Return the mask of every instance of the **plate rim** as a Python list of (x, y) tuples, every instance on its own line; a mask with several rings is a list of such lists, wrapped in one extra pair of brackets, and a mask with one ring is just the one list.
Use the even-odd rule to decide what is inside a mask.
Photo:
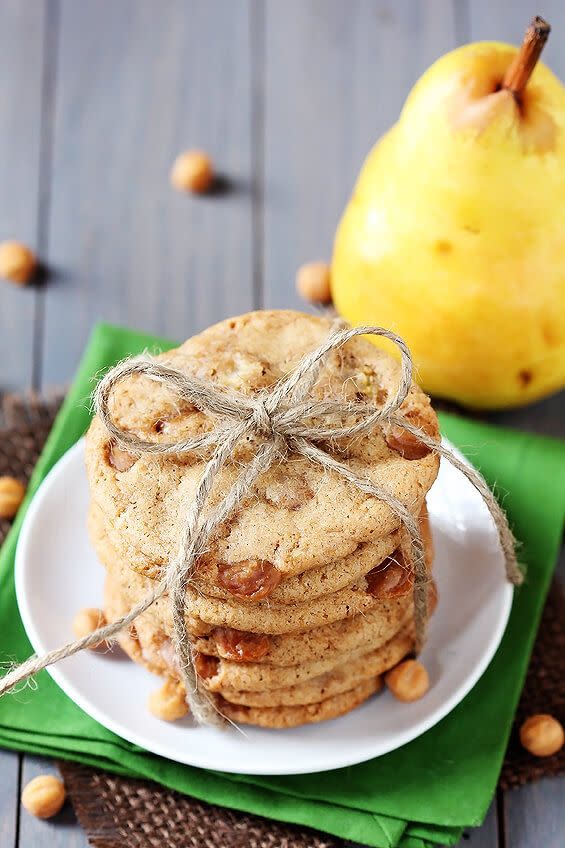
[[(307, 765), (290, 767), (246, 767), (245, 771), (228, 764), (220, 764), (212, 757), (207, 757), (205, 752), (198, 752), (196, 756), (184, 756), (181, 750), (174, 757), (167, 746), (128, 729), (120, 720), (115, 720), (85, 696), (81, 692), (64, 671), (64, 666), (49, 666), (46, 670), (57, 685), (83, 712), (120, 738), (147, 751), (182, 765), (221, 771), (232, 774), (243, 774), (257, 776), (279, 776), (323, 772), (359, 764), (387, 754), (415, 740), (440, 722), (463, 700), (482, 676), (492, 661), (505, 633), (511, 611), (514, 594), (512, 585), (506, 582), (502, 588), (503, 592), (497, 623), (491, 634), (488, 646), (470, 674), (436, 709), (432, 715), (415, 723), (412, 727), (395, 735), (393, 744), (381, 746), (377, 752), (369, 749), (367, 755), (342, 756), (325, 763), (316, 763), (315, 768)], [(44, 653), (47, 649), (37, 628), (25, 593), (26, 555), (36, 515), (47, 498), (46, 492), (52, 477), (64, 473), (66, 467), (74, 462), (76, 454), (83, 452), (85, 436), (74, 443), (54, 464), (36, 490), (22, 522), (16, 548), (14, 570), (16, 600), (25, 631), (34, 651), (38, 654)], [(468, 465), (474, 467), (449, 440), (442, 436), (442, 443)], [(285, 732), (269, 729), (270, 734)], [(489, 514), (490, 524), (495, 524)]]

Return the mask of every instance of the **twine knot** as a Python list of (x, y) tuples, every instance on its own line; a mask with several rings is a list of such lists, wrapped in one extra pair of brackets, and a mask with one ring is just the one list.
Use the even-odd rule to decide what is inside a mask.
[[(27, 677), (61, 659), (110, 638), (127, 627), (165, 593), (169, 595), (173, 624), (172, 642), (191, 710), (197, 723), (222, 725), (218, 708), (198, 679), (186, 626), (186, 587), (212, 535), (250, 492), (257, 478), (266, 471), (280, 454), (294, 452), (347, 480), (351, 485), (388, 505), (410, 537), (414, 580), (414, 616), (417, 652), (424, 643), (428, 615), (427, 596), (428, 575), (418, 521), (390, 491), (359, 475), (320, 446), (327, 440), (367, 434), (385, 422), (399, 425), (458, 469), (478, 489), (490, 512), (498, 532), (508, 579), (517, 586), (523, 578), (515, 556), (515, 541), (504, 514), (481, 475), (398, 412), (411, 387), (412, 359), (405, 342), (392, 332), (373, 326), (346, 328), (341, 321), (333, 325), (326, 339), (271, 389), (250, 396), (225, 389), (186, 374), (145, 355), (128, 359), (111, 369), (99, 383), (94, 396), (95, 410), (110, 434), (125, 448), (137, 454), (168, 455), (200, 451), (206, 458), (212, 449), (193, 498), (187, 504), (177, 551), (155, 589), (130, 610), (128, 614), (85, 637), (40, 657), (32, 657), (0, 680), (0, 696)], [(320, 368), (328, 354), (359, 334), (388, 338), (401, 352), (401, 368), (398, 388), (382, 407), (361, 403), (306, 400), (318, 377)], [(189, 402), (216, 421), (214, 430), (178, 442), (165, 443), (146, 440), (116, 425), (109, 408), (111, 395), (118, 383), (133, 375), (143, 376), (165, 386), (175, 397)], [(250, 435), (260, 436), (261, 442), (251, 460), (241, 468), (234, 483), (213, 511), (206, 508), (218, 472), (231, 458), (239, 442)]]
[(269, 406), (269, 395), (263, 395), (258, 396), (253, 405), (253, 409), (249, 418), (250, 427), (259, 435), (269, 438), (280, 438), (285, 435), (281, 432), (277, 432), (277, 420), (276, 413), (271, 413)]

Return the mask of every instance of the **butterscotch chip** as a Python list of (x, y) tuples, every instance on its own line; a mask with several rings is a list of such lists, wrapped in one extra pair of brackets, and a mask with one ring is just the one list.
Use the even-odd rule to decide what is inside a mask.
[(296, 288), (299, 294), (306, 300), (313, 303), (328, 304), (331, 300), (330, 275), (330, 267), (327, 263), (321, 262), (313, 262), (302, 265), (298, 270), (296, 277)]
[(203, 654), (199, 652), (195, 652), (193, 656), (194, 666), (198, 676), (202, 678), (202, 680), (209, 680), (217, 675), (220, 665), (220, 660), (216, 657)]
[(21, 800), (22, 804), (27, 811), (38, 818), (45, 819), (55, 816), (63, 806), (66, 795), (63, 782), (59, 779), (52, 775), (39, 775), (31, 780), (25, 787), (22, 793)]
[(148, 702), (149, 711), (158, 718), (165, 721), (174, 721), (184, 717), (188, 712), (188, 708), (182, 686), (174, 680), (168, 679), (159, 690), (154, 691), (150, 696)]
[[(75, 616), (72, 623), (72, 628), (75, 636), (79, 639), (89, 635), (101, 627), (105, 626), (107, 622), (104, 612), (100, 609), (96, 608), (86, 608), (79, 611)], [(99, 647), (103, 643), (99, 643), (90, 648), (94, 650)]]
[(0, 518), (11, 519), (15, 516), (24, 498), (26, 490), (24, 485), (18, 480), (9, 476), (2, 476), (0, 479)]
[(382, 563), (367, 574), (367, 590), (374, 598), (388, 598), (404, 596), (413, 590), (413, 577), (411, 569), (405, 562), (402, 552), (399, 548), (390, 556), (385, 559)]
[[(388, 445), (391, 449), (397, 452), (404, 458), (411, 461), (421, 459), (431, 454), (431, 448), (426, 445), (415, 435), (399, 425), (392, 425), (386, 432), (385, 438)], [(429, 406), (428, 409), (407, 412), (405, 416), (408, 422), (422, 430), (424, 434), (436, 440), (439, 438), (439, 429), (436, 416)]]
[(204, 193), (209, 190), (213, 182), (214, 176), (212, 161), (208, 155), (202, 151), (196, 150), (189, 150), (179, 155), (173, 165), (170, 177), (172, 186), (179, 190), (200, 193)]
[(420, 699), (429, 690), (429, 677), (426, 669), (421, 663), (415, 660), (405, 660), (385, 675), (385, 683), (396, 699), (405, 702), (411, 702)]
[(565, 742), (565, 733), (562, 725), (557, 719), (548, 714), (537, 714), (527, 719), (520, 728), (520, 740), (523, 747), (535, 756), (540, 757), (550, 756), (558, 752), (563, 746)]
[(267, 598), (279, 584), (281, 579), (281, 574), (272, 563), (262, 560), (246, 560), (238, 563), (221, 563), (218, 569), (218, 583), (232, 595), (243, 600), (261, 600)]
[(110, 442), (107, 446), (107, 457), (110, 465), (119, 472), (124, 472), (130, 470), (137, 461), (137, 457), (120, 447), (114, 442)]
[(222, 655), (228, 659), (238, 662), (255, 662), (261, 659), (269, 652), (270, 640), (266, 634), (256, 634), (227, 627), (216, 627), (211, 634), (212, 640), (221, 647)]
[(32, 277), (36, 269), (37, 265), (36, 259), (31, 250), (24, 245), (16, 241), (7, 241), (0, 244), (0, 275), (10, 281), (21, 285), (27, 283)]

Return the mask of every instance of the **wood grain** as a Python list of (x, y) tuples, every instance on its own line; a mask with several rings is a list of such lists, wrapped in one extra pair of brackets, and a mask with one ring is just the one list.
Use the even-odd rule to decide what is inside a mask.
[(335, 228), (362, 163), (371, 146), (396, 120), (403, 102), (415, 80), (434, 59), (455, 45), (455, 20), (452, 2), (393, 2), (318, 0), (306, 3), (297, 0), (281, 3), (275, 1), (266, 4), (265, 131), (265, 302), (267, 306), (305, 308), (293, 289), (296, 268), (305, 261), (330, 258)]
[[(334, 231), (366, 152), (397, 118), (403, 100), (419, 74), (440, 54), (466, 40), (499, 39), (518, 43), (534, 11), (526, 0), (406, 0), (402, 3), (382, 0), (238, 0), (169, 0), (165, 5), (149, 0), (34, 0), (0, 0), (0, 239), (15, 237), (43, 250), (51, 271), (46, 289), (19, 290), (0, 281), (0, 390), (29, 388), (34, 374), (43, 386), (68, 382), (94, 320), (101, 318), (180, 338), (222, 317), (260, 305), (304, 307), (294, 293), (294, 274), (301, 262), (330, 257)], [(482, 828), (470, 832), (460, 846), (496, 848), (500, 829), (511, 848), (559, 844), (564, 779), (545, 782), (506, 794), (501, 822), (493, 805)], [(0, 752), (0, 846), (8, 848), (84, 848), (87, 841), (67, 811), (54, 825), (21, 815), (18, 841), (18, 755)], [(186, 147), (204, 147), (230, 181), (229, 190), (202, 199), (178, 194), (169, 189), (168, 172), (175, 154)], [(564, 394), (524, 410), (490, 416), (494, 422), (563, 436)], [(542, 59), (565, 80), (565, 12), (561, 0), (547, 0), (542, 11), (554, 28)], [(53, 768), (46, 760), (23, 758), (23, 781)]]
[[(89, 844), (83, 830), (77, 822), (70, 804), (66, 803), (60, 813), (52, 819), (48, 820), (37, 819), (22, 808), (20, 817), (19, 840), (17, 848), (86, 848)], [(53, 774), (60, 777), (56, 767), (51, 761), (43, 758), (27, 756), (24, 761), (22, 773), (22, 789), (30, 780), (39, 775), (46, 774)]]
[(472, 829), (466, 832), (463, 838), (459, 843), (458, 848), (505, 848), (505, 845), (499, 845), (499, 833), (497, 813), (497, 804), (494, 800), (481, 827)]
[(490, 0), (472, 0), (468, 7), (468, 21), (470, 40), (498, 40), (519, 46), (522, 40), (526, 28), (537, 11), (543, 11), (543, 16), (552, 26), (552, 31), (543, 52), (541, 61), (549, 66), (561, 80), (565, 79), (565, 55), (562, 48), (565, 29), (565, 12), (562, 0), (545, 0), (539, 7), (527, 0), (499, 0), (495, 3)]
[[(69, 381), (94, 320), (103, 319), (182, 339), (222, 317), (250, 309), (253, 302), (252, 265), (250, 15), (248, 2), (171, 0), (164, 4), (126, 0), (119, 3), (63, 0), (60, 24), (49, 249), (53, 273), (46, 294), (42, 384)], [(211, 154), (219, 171), (229, 176), (230, 189), (204, 198), (177, 193), (169, 186), (169, 171), (176, 154), (189, 147), (201, 147)]]
[(506, 822), (505, 826), (507, 845), (513, 848), (531, 848), (538, 846), (545, 848), (563, 848), (565, 832), (565, 816), (563, 810), (563, 803), (565, 796), (565, 775), (557, 778), (548, 779), (508, 792), (505, 797)]
[[(19, 0), (2, 0), (0, 8), (0, 240), (13, 239), (23, 242), (33, 249), (37, 249), (39, 192), (39, 172), (41, 137), (41, 107), (43, 62), (44, 4), (39, 0), (33, 3), (23, 3)], [(37, 296), (34, 287), (22, 288), (0, 279), (0, 392), (30, 386), (32, 378), (34, 347), (34, 319)]]
[(13, 848), (16, 844), (17, 825), (19, 798), (19, 754), (0, 750), (0, 845), (6, 848)]

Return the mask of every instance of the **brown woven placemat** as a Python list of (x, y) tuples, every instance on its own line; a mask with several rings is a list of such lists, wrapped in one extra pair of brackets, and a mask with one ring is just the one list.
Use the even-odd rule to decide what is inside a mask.
[[(340, 848), (348, 843), (305, 828), (285, 824), (211, 805), (163, 788), (150, 782), (123, 778), (68, 762), (61, 762), (60, 766), (76, 813), (92, 844), (98, 848), (237, 848)], [(499, 782), (501, 789), (516, 787), (543, 777), (565, 773), (565, 748), (551, 758), (537, 760), (521, 749), (517, 730), (525, 717), (538, 712), (549, 712), (565, 724), (565, 598), (558, 584), (554, 581), (549, 594)], [(44, 400), (31, 396), (24, 399), (12, 396), (3, 398), (0, 404), (0, 475), (9, 474), (27, 482), (44, 443), (61, 399)], [(9, 527), (9, 522), (0, 520), (0, 544)]]

